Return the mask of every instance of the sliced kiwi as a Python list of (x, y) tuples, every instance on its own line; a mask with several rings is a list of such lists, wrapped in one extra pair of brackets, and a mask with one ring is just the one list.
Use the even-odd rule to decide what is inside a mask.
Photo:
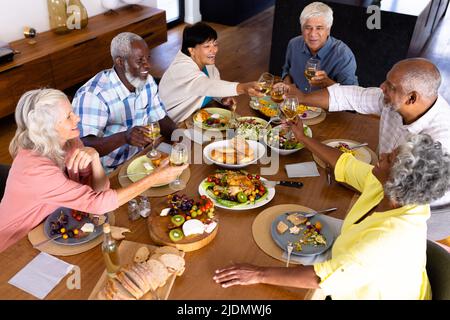
[(174, 229), (169, 232), (169, 238), (174, 242), (176, 242), (184, 238), (184, 235), (181, 229)]
[(185, 222), (185, 218), (181, 215), (175, 215), (171, 218), (171, 222), (178, 227), (179, 226), (180, 226)]

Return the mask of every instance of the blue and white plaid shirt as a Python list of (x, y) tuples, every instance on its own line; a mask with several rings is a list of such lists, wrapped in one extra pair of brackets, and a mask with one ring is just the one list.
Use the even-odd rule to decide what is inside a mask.
[[(164, 106), (159, 97), (157, 86), (152, 76), (149, 75), (147, 82), (141, 90), (136, 89), (135, 92), (130, 92), (121, 81), (113, 68), (99, 72), (78, 90), (72, 102), (74, 112), (80, 116), (80, 121), (79, 126), (81, 137), (92, 135), (99, 137), (106, 137), (121, 132), (125, 131), (132, 127), (145, 125), (149, 123), (163, 119), (166, 115), (166, 111)], [(125, 144), (116, 149), (109, 154), (101, 158), (103, 166), (108, 173), (143, 149), (141, 148)]]

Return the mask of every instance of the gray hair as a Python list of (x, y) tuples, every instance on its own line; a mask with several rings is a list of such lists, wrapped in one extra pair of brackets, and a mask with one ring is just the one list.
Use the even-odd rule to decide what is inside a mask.
[(399, 147), (399, 152), (390, 173), (390, 177), (384, 188), (387, 196), (401, 205), (422, 204), (428, 204), (432, 201), (441, 198), (450, 188), (450, 155), (442, 150), (440, 142), (434, 142), (432, 138), (426, 134), (411, 135), (407, 142)]
[(325, 22), (328, 29), (332, 27), (333, 21), (333, 12), (331, 8), (327, 5), (321, 2), (313, 2), (305, 7), (301, 13), (299, 20), (302, 28), (308, 19), (315, 17), (321, 17), (325, 18)]
[(63, 167), (65, 153), (60, 145), (60, 141), (58, 133), (56, 130), (56, 124), (62, 114), (60, 106), (61, 102), (68, 99), (66, 95), (61, 91), (53, 89), (39, 89), (26, 92), (21, 97), (16, 108), (15, 115), (15, 119), (17, 126), (16, 132), (9, 146), (9, 152), (14, 159), (20, 149), (29, 149), (54, 161), (59, 167)]
[(427, 60), (422, 58), (412, 58), (410, 59), (404, 60), (398, 63), (400, 65), (405, 63), (405, 68), (402, 69), (401, 85), (404, 91), (408, 93), (415, 91), (425, 98), (431, 99), (438, 96), (438, 92), (441, 82), (441, 76), (439, 70), (434, 64)]
[(142, 37), (136, 34), (129, 32), (124, 32), (115, 36), (112, 40), (110, 49), (113, 60), (118, 57), (127, 58), (131, 53), (131, 46), (132, 42), (137, 41), (144, 41)]

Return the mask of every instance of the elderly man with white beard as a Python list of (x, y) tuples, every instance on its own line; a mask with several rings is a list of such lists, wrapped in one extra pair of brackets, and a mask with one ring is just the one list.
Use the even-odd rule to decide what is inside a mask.
[(147, 145), (153, 142), (148, 136), (149, 132), (145, 126), (151, 122), (159, 122), (162, 135), (169, 138), (176, 127), (175, 123), (167, 116), (166, 110), (158, 94), (157, 85), (150, 74), (149, 49), (146, 43), (140, 36), (127, 32), (123, 32), (114, 37), (111, 43), (111, 55), (114, 63), (113, 68), (101, 71), (80, 88), (77, 92), (72, 102), (75, 113), (79, 115), (81, 120), (79, 126), (83, 143), (87, 146), (95, 148), (101, 157), (102, 164), (106, 172), (110, 172), (140, 151)]

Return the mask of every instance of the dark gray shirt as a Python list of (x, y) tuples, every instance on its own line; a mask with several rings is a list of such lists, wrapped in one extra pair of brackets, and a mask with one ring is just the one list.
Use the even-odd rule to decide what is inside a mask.
[[(320, 60), (320, 69), (326, 72), (329, 78), (340, 84), (347, 85), (359, 85), (356, 74), (356, 61), (352, 52), (348, 46), (341, 41), (329, 36), (325, 44), (317, 53), (315, 57)], [(308, 91), (308, 82), (304, 75), (305, 66), (308, 59), (313, 57), (302, 36), (298, 36), (290, 40), (287, 48), (286, 59), (282, 75), (283, 78), (289, 74), (298, 88), (304, 92)]]

